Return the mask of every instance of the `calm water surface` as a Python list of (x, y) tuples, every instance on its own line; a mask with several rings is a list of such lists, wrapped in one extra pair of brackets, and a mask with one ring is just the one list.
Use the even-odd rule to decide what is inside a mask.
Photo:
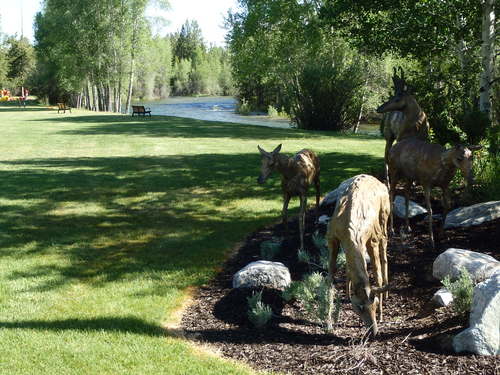
[(290, 124), (288, 120), (284, 119), (273, 119), (266, 115), (254, 114), (247, 116), (240, 115), (235, 112), (237, 101), (234, 97), (172, 97), (165, 100), (133, 103), (150, 107), (152, 115), (164, 115), (196, 119), (210, 121), (227, 122), (285, 128), (289, 128)]

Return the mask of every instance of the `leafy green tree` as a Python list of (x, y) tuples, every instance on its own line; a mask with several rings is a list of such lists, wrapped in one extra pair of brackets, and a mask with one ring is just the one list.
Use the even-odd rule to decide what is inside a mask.
[(186, 20), (184, 24), (181, 27), (181, 29), (176, 39), (176, 42), (174, 54), (176, 58), (180, 60), (185, 59), (193, 61), (195, 60), (198, 48), (203, 48), (204, 46), (202, 32), (196, 20)]
[(147, 46), (138, 58), (138, 72), (133, 95), (138, 98), (144, 99), (165, 98), (169, 96), (170, 92), (170, 79), (172, 75), (172, 50), (169, 38), (163, 38), (156, 36), (147, 41)]
[(191, 69), (191, 61), (184, 59), (180, 60), (176, 60), (173, 67), (172, 88), (174, 95), (187, 95), (189, 91), (189, 76)]
[[(422, 80), (425, 76), (430, 83), (417, 82), (416, 86), (427, 89), (437, 101), (446, 101), (445, 96), (455, 98), (454, 103), (438, 103), (434, 114), (436, 125), (444, 131), (458, 134), (459, 127), (457, 119), (477, 109), (483, 112), (489, 113), (491, 105), (489, 101), (494, 67), (495, 6), (498, 11), (498, 4), (491, 0), (474, 1), (470, 0), (426, 0), (370, 1), (326, 0), (320, 11), (322, 20), (328, 27), (332, 27), (348, 37), (353, 45), (370, 53), (379, 55), (390, 52), (403, 57), (409, 57), (419, 62), (420, 68), (416, 75)], [(426, 95), (426, 92), (416, 92), (420, 95)], [(446, 116), (439, 115), (444, 111)]]
[[(37, 15), (35, 25), (35, 36), (37, 43), (37, 52), (41, 65), (39, 83), (50, 81), (57, 84), (58, 90), (52, 90), (52, 95), (58, 95), (58, 100), (64, 97), (72, 101), (74, 105), (96, 110), (115, 111), (126, 111), (130, 104), (137, 66), (136, 59), (143, 51), (150, 34), (148, 31), (150, 27), (145, 15), (146, 6), (151, 2), (147, 0), (84, 0), (80, 1), (60, 0), (44, 0), (42, 11)], [(155, 5), (164, 7), (168, 4), (166, 0), (154, 0)], [(40, 85), (40, 89), (47, 89), (47, 85)]]
[(7, 71), (7, 78), (9, 78), (13, 87), (20, 87), (25, 85), (29, 77), (33, 72), (36, 63), (34, 49), (27, 38), (22, 38), (18, 39), (14, 37), (7, 38), (7, 51), (6, 56), (8, 68)]
[(6, 49), (0, 44), (0, 89), (6, 85), (7, 83), (8, 62)]
[(275, 108), (284, 108), (295, 120), (300, 128), (340, 130), (354, 126), (361, 111), (363, 93), (370, 95), (362, 86), (371, 78), (365, 73), (366, 58), (348, 46), (333, 28), (324, 27), (321, 21), (319, 12), (323, 4), (323, 0), (298, 2), (282, 0), (239, 0), (240, 10), (229, 15), (227, 21), (229, 29), (228, 41), (232, 53), (233, 73), (240, 97), (254, 107), (262, 110), (271, 105)]

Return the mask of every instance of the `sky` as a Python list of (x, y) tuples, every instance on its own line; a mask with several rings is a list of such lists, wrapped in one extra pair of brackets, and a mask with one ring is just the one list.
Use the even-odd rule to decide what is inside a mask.
[[(177, 31), (187, 19), (196, 20), (199, 24), (206, 42), (215, 44), (220, 46), (224, 44), (224, 36), (226, 32), (222, 27), (227, 10), (237, 8), (237, 0), (170, 0), (171, 10), (167, 12), (160, 12), (169, 22), (169, 25), (160, 32), (164, 34)], [(32, 41), (34, 40), (32, 27), (35, 14), (40, 10), (41, 0), (0, 0), (0, 31), (6, 34), (11, 35), (16, 33), (21, 36), (21, 30), (25, 36)], [(159, 11), (149, 10), (147, 14), (153, 16), (158, 15)]]

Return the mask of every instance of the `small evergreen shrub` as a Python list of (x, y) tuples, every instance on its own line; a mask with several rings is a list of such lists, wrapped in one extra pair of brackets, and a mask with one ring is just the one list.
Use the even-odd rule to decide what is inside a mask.
[(262, 292), (254, 292), (251, 296), (247, 298), (249, 309), (247, 314), (250, 321), (257, 329), (261, 329), (265, 327), (272, 317), (272, 309), (267, 305), (262, 302)]
[(474, 152), (473, 169), (475, 183), (472, 191), (474, 203), (480, 201), (485, 201), (498, 200), (500, 196), (500, 125), (495, 128), (491, 128), (488, 135), (487, 146), (483, 147), (483, 149)]
[[(319, 255), (316, 257), (310, 254), (304, 250), (299, 250), (298, 255), (298, 259), (300, 262), (307, 263), (310, 267), (314, 267), (320, 270), (328, 271), (330, 252), (328, 248), (326, 238), (317, 231), (313, 234), (312, 239), (313, 243), (319, 251)], [(342, 250), (338, 255), (337, 260), (337, 269), (342, 269), (345, 265), (345, 254)]]
[(318, 272), (313, 272), (305, 277), (304, 280), (292, 282), (284, 291), (282, 295), (285, 300), (289, 301), (294, 298), (303, 305), (306, 317), (320, 323), (326, 332), (331, 332), (333, 329), (333, 324), (337, 322), (339, 317), (341, 304), (340, 303), (340, 296), (336, 291), (328, 277)]
[(470, 312), (472, 304), (474, 285), (474, 283), (468, 271), (464, 268), (462, 268), (460, 273), (460, 277), (455, 281), (451, 281), (449, 276), (445, 277), (442, 281), (442, 283), (447, 290), (453, 295), (453, 308), (456, 313), (461, 315)]
[(278, 110), (271, 105), (269, 105), (267, 111), (269, 116), (274, 118), (279, 117), (279, 113)]
[(285, 112), (284, 108), (281, 108), (281, 111), (280, 111), (271, 105), (269, 105), (267, 109), (268, 116), (272, 118), (289, 118), (289, 115)]
[(293, 281), (283, 290), (282, 295), (282, 297), (285, 301), (290, 302), (291, 300), (296, 298), (297, 293), (299, 293), (299, 289), (303, 286), (301, 286), (302, 281)]
[(243, 115), (249, 115), (251, 111), (251, 107), (249, 103), (246, 99), (243, 98), (238, 104), (236, 110), (237, 113)]
[(262, 259), (272, 261), (279, 252), (281, 248), (282, 239), (275, 237), (274, 236), (271, 240), (263, 241), (260, 246), (260, 254)]

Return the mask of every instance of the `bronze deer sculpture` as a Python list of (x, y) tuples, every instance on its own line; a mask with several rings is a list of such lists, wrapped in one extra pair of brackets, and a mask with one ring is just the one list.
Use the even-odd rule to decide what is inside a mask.
[[(469, 186), (473, 181), (472, 167), (472, 151), (479, 150), (482, 146), (468, 146), (458, 145), (449, 149), (438, 144), (434, 144), (415, 138), (407, 138), (398, 142), (390, 149), (388, 166), (390, 186), (390, 198), (393, 203), (396, 185), (401, 180), (405, 180), (405, 195), (406, 215), (405, 219), (406, 231), (410, 231), (408, 216), (409, 188), (412, 182), (417, 182), (423, 186), (428, 215), (428, 224), (431, 246), (435, 248), (432, 226), (432, 210), (430, 200), (430, 195), (432, 187), (438, 187), (442, 188), (443, 219), (445, 219), (450, 207), (449, 185), (457, 170), (460, 169)], [(393, 225), (392, 212), (391, 214), (391, 230)]]
[(288, 205), (291, 197), (299, 196), (300, 200), (299, 229), (300, 231), (300, 249), (304, 249), (305, 214), (307, 203), (307, 192), (310, 185), (314, 183), (316, 192), (316, 217), (318, 216), (320, 192), (320, 166), (319, 159), (314, 152), (304, 149), (300, 151), (292, 157), (280, 154), (281, 144), (271, 152), (267, 152), (258, 145), (258, 149), (262, 157), (261, 172), (258, 178), (258, 183), (263, 184), (272, 172), (277, 170), (281, 175), (281, 184), (284, 200), (282, 214), (282, 218), (286, 233), (288, 234)]
[(396, 68), (394, 68), (393, 81), (395, 93), (389, 100), (377, 108), (377, 113), (385, 113), (381, 125), (386, 142), (384, 158), (385, 164), (386, 180), (388, 177), (388, 155), (393, 143), (407, 137), (416, 136), (423, 140), (427, 140), (429, 131), (429, 125), (427, 117), (413, 96), (407, 90), (404, 76), (404, 72), (400, 66), (401, 77), (397, 76)]
[[(390, 202), (387, 187), (375, 178), (368, 175), (358, 175), (353, 181), (343, 196), (338, 200), (328, 228), (327, 240), (330, 251), (329, 273), (332, 280), (336, 272), (336, 262), (340, 245), (345, 250), (348, 292), (354, 310), (375, 336), (378, 332), (376, 315), (378, 307), (379, 321), (382, 321), (382, 293), (387, 291), (389, 287), (388, 278), (387, 253), (387, 223), (390, 213)], [(369, 255), (378, 287), (371, 287), (365, 258), (366, 252)], [(351, 296), (351, 282), (353, 290), (353, 296)]]

